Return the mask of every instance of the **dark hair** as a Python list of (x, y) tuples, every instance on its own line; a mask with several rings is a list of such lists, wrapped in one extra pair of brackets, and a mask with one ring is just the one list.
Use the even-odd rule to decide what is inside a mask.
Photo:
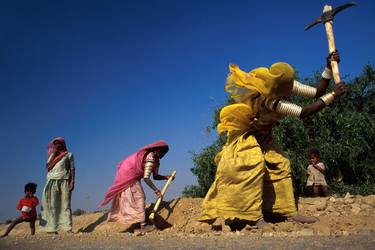
[(29, 191), (30, 192), (33, 194), (35, 194), (36, 193), (37, 185), (36, 183), (27, 183), (24, 187), (24, 191), (25, 193)]
[(310, 159), (311, 155), (315, 155), (319, 157), (320, 157), (320, 153), (319, 153), (318, 149), (317, 149), (313, 148), (315, 149), (310, 149), (308, 152), (308, 156)]

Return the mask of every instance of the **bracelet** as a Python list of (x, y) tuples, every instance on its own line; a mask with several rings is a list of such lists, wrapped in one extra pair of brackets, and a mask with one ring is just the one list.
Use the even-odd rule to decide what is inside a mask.
[(327, 94), (326, 94), (320, 97), (320, 99), (324, 102), (325, 106), (327, 106), (333, 102), (335, 98), (335, 95), (333, 93), (329, 93)]
[(326, 79), (331, 79), (332, 77), (332, 71), (328, 68), (326, 67), (322, 73), (322, 74), (321, 76)]

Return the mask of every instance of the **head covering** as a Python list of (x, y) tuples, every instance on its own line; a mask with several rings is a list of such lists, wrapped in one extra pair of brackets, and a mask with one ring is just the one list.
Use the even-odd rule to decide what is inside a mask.
[(272, 99), (283, 96), (290, 96), (292, 92), (293, 82), (295, 75), (294, 69), (288, 64), (284, 62), (280, 62), (273, 64), (270, 68), (262, 67), (254, 69), (248, 73), (244, 72), (236, 64), (230, 64), (229, 68), (230, 72), (227, 78), (225, 89), (236, 102), (246, 102), (246, 100), (260, 94), (264, 97)]
[(114, 181), (112, 185), (108, 190), (103, 200), (98, 207), (103, 207), (109, 202), (117, 195), (142, 178), (144, 174), (144, 171), (142, 163), (146, 153), (155, 149), (159, 149), (161, 153), (160, 159), (168, 152), (169, 148), (167, 143), (161, 140), (145, 146), (140, 149), (131, 155), (127, 157), (120, 162), (117, 167), (116, 175)]
[(231, 64), (229, 67), (230, 72), (227, 78), (225, 89), (236, 103), (228, 105), (221, 109), (220, 114), (220, 122), (217, 127), (218, 133), (228, 132), (237, 135), (244, 133), (250, 128), (251, 122), (256, 116), (262, 104), (265, 99), (275, 99), (279, 97), (286, 97), (290, 96), (292, 92), (295, 73), (294, 69), (288, 64), (283, 62), (279, 62), (272, 65), (270, 68), (262, 67), (257, 68), (247, 73), (243, 71), (235, 64)]
[[(56, 164), (58, 162), (68, 153), (65, 141), (66, 140), (62, 137), (57, 137), (48, 143), (47, 148), (47, 155), (48, 159), (47, 163), (48, 169), (47, 167), (48, 172), (53, 169), (53, 168)], [(61, 143), (63, 147), (61, 150), (57, 151), (56, 152), (55, 146), (55, 142), (59, 142)]]

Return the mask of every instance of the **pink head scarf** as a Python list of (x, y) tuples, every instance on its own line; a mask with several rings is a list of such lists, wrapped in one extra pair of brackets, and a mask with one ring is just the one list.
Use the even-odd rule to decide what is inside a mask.
[[(56, 164), (58, 162), (68, 153), (66, 146), (65, 139), (61, 137), (57, 137), (48, 143), (47, 148), (47, 159), (49, 159), (48, 162), (47, 161), (48, 169), (47, 167), (48, 172), (53, 169), (53, 168)], [(54, 144), (55, 142), (59, 142), (63, 145), (63, 149), (55, 152), (55, 148)], [(54, 154), (52, 158), (50, 159), (49, 160), (50, 156), (53, 154)]]
[(103, 207), (108, 203), (117, 195), (142, 178), (144, 174), (144, 171), (142, 163), (146, 153), (152, 150), (157, 148), (161, 150), (161, 158), (167, 153), (169, 148), (167, 143), (160, 140), (153, 143), (143, 147), (136, 152), (124, 159), (118, 164), (116, 174), (114, 181), (112, 185), (108, 190), (103, 200), (98, 207)]

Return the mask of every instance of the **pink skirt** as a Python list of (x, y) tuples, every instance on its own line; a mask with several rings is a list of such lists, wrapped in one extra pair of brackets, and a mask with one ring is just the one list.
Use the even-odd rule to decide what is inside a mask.
[(114, 221), (119, 222), (125, 224), (132, 224), (146, 221), (145, 220), (145, 196), (144, 191), (139, 180), (137, 182), (118, 195), (113, 199), (112, 204), (111, 210), (108, 215), (108, 221)]

